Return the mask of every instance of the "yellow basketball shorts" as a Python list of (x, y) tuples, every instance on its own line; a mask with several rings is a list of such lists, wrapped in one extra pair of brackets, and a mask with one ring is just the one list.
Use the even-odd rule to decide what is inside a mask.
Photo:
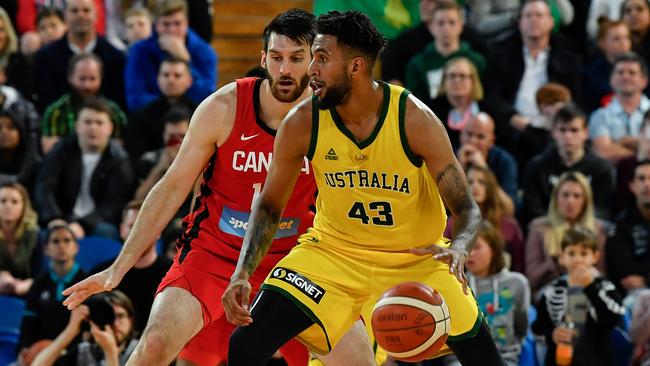
[[(371, 311), (378, 298), (388, 289), (401, 282), (413, 281), (424, 283), (438, 291), (444, 298), (449, 308), (451, 320), (450, 340), (461, 340), (475, 335), (482, 320), (475, 298), (472, 294), (465, 295), (462, 290), (462, 286), (454, 275), (449, 274), (449, 267), (445, 264), (435, 260), (430, 256), (412, 256), (407, 264), (388, 267), (352, 259), (328, 247), (321, 247), (323, 243), (315, 244), (304, 242), (297, 246), (284, 258), (279, 262), (266, 279), (261, 289), (275, 291), (285, 296), (303, 310), (315, 323), (296, 337), (314, 352), (320, 354), (328, 354), (356, 320), (362, 316), (369, 329)], [(440, 355), (449, 353), (449, 349), (442, 349)], [(376, 256), (376, 252), (369, 252), (369, 258)]]

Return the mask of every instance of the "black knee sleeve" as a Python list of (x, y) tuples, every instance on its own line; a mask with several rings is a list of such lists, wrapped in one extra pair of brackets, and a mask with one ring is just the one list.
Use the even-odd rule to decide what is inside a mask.
[(490, 331), (484, 319), (476, 335), (473, 337), (458, 341), (448, 341), (447, 343), (463, 366), (483, 365), (496, 366), (506, 366), (505, 362), (502, 358), (495, 344)]
[(283, 295), (273, 291), (262, 290), (254, 303), (252, 310), (253, 323), (245, 327), (237, 327), (229, 339), (228, 366), (264, 366), (277, 350), (288, 341), (315, 323), (300, 308)]

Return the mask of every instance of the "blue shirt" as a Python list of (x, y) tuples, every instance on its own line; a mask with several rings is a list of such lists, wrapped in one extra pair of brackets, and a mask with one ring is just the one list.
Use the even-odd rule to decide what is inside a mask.
[(650, 107), (650, 99), (642, 94), (639, 105), (630, 116), (624, 111), (622, 106), (615, 97), (608, 106), (597, 109), (591, 116), (589, 123), (589, 134), (592, 139), (605, 136), (610, 138), (615, 141), (625, 136), (638, 136), (640, 131), (640, 127), (642, 123), (644, 114)]
[[(158, 43), (158, 35), (155, 33), (147, 39), (135, 43), (129, 50), (125, 73), (125, 88), (128, 107), (130, 111), (136, 111), (157, 99), (161, 94), (157, 82), (158, 69), (163, 60), (167, 57), (167, 53), (162, 50)], [(190, 29), (188, 29), (185, 45), (190, 55), (190, 69), (193, 80), (190, 88), (186, 93), (194, 102), (198, 104), (215, 90), (217, 79), (217, 56), (213, 48)]]

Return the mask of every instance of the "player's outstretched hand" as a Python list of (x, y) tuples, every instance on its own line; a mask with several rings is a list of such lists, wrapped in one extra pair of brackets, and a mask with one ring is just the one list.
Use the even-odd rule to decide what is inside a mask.
[(121, 279), (121, 278), (112, 267), (107, 268), (107, 269), (89, 277), (68, 288), (63, 291), (63, 295), (68, 297), (63, 301), (63, 305), (72, 310), (80, 304), (84, 302), (87, 298), (95, 294), (106, 291), (110, 291), (118, 285)]
[(419, 255), (432, 255), (433, 259), (446, 263), (449, 267), (449, 273), (455, 276), (462, 285), (464, 294), (469, 294), (468, 289), (468, 280), (465, 274), (464, 266), (467, 256), (467, 254), (461, 251), (451, 248), (445, 248), (434, 244), (425, 248), (412, 248), (410, 252)]
[(240, 326), (247, 326), (253, 322), (249, 308), (249, 299), (251, 290), (251, 286), (248, 280), (248, 275), (244, 273), (240, 275), (234, 274), (229, 285), (222, 297), (222, 301), (227, 319), (231, 323)]

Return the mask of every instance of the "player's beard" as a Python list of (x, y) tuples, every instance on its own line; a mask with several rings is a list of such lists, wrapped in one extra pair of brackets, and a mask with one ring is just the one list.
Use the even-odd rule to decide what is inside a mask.
[(337, 81), (330, 86), (326, 86), (325, 95), (319, 97), (319, 109), (324, 110), (329, 109), (335, 107), (341, 103), (349, 94), (351, 89), (351, 81), (349, 75), (343, 71), (341, 80)]
[[(272, 77), (269, 72), (265, 69), (272, 95), (279, 101), (283, 103), (291, 103), (297, 100), (302, 94), (305, 89), (308, 85), (309, 79), (307, 74), (303, 75), (303, 76), (298, 84), (296, 80), (291, 77), (287, 76), (282, 76), (277, 80)], [(282, 93), (279, 89), (280, 82), (285, 82), (287, 81), (291, 81), (295, 87), (292, 92), (288, 93)]]

